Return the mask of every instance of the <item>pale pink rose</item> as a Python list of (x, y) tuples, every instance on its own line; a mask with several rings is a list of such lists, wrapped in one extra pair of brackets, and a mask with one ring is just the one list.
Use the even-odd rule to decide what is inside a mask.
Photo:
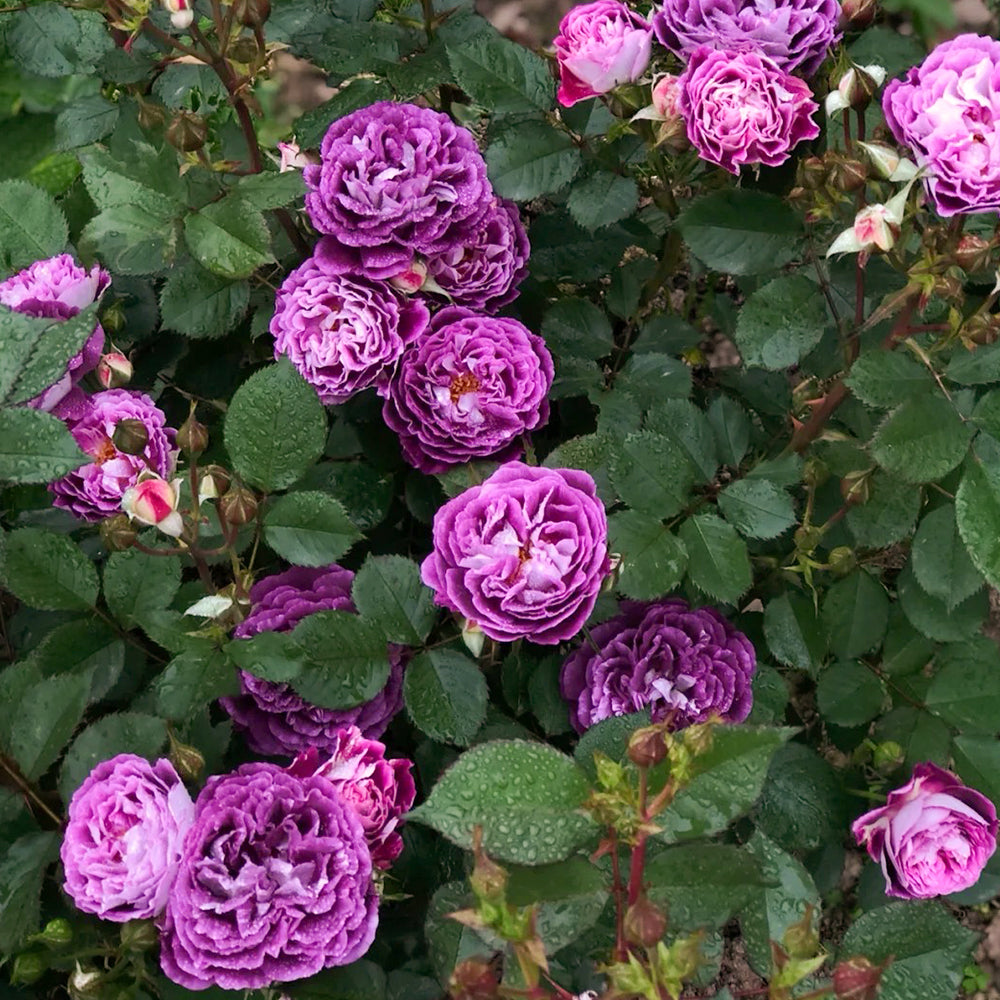
[(649, 23), (617, 0), (598, 0), (572, 8), (562, 19), (554, 44), (560, 72), (559, 103), (570, 106), (584, 99), (607, 92), (622, 84), (636, 81), (646, 71), (651, 55), (652, 31)]
[(183, 521), (178, 511), (180, 479), (169, 482), (153, 473), (142, 473), (135, 486), (124, 492), (121, 506), (129, 518), (143, 524), (157, 527), (161, 532), (178, 538), (183, 528)]
[(118, 388), (128, 384), (132, 380), (133, 368), (128, 358), (119, 352), (114, 351), (102, 355), (96, 367), (96, 374), (98, 381), (104, 389)]
[(302, 152), (294, 138), (288, 142), (279, 142), (277, 146), (280, 153), (280, 159), (279, 172), (286, 172), (296, 169), (302, 169), (307, 166), (318, 162), (318, 157)]
[(671, 74), (663, 74), (656, 81), (652, 89), (652, 105), (657, 114), (665, 120), (680, 115), (678, 103), (680, 94), (679, 77)]

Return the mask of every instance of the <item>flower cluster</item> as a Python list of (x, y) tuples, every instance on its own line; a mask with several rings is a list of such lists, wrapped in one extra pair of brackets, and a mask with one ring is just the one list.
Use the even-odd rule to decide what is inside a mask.
[[(327, 754), (337, 752), (342, 727), (355, 726), (368, 739), (381, 737), (392, 718), (402, 707), (402, 686), (405, 649), (391, 644), (386, 648), (391, 670), (386, 685), (372, 700), (350, 709), (336, 710), (316, 706), (302, 699), (290, 685), (270, 682), (244, 672), (240, 676), (241, 692), (239, 696), (220, 699), (222, 704), (255, 752), (270, 756), (294, 756), (311, 748)], [(234, 631), (236, 638), (247, 638), (263, 631), (288, 631), (310, 614), (327, 610), (355, 611), (351, 598), (352, 572), (333, 564), (322, 568), (294, 567), (258, 581), (250, 590), (251, 613)]]
[(389, 867), (403, 848), (397, 827), (416, 797), (410, 760), (385, 760), (385, 747), (351, 727), (339, 731), (331, 758), (322, 761), (314, 747), (287, 768), (267, 763), (247, 763), (231, 774), (211, 777), (194, 803), (169, 760), (150, 762), (127, 753), (98, 764), (73, 796), (61, 851), (66, 891), (81, 910), (118, 922), (155, 917), (160, 933), (160, 964), (167, 977), (187, 988), (253, 989), (310, 976), (324, 968), (348, 964), (360, 958), (372, 943), (378, 920), (378, 898), (372, 872)]
[(713, 608), (692, 609), (683, 599), (667, 599), (649, 603), (623, 602), (621, 614), (590, 629), (590, 642), (583, 644), (563, 662), (560, 680), (561, 692), (570, 705), (570, 719), (579, 733), (604, 719), (649, 708), (654, 721), (669, 720), (674, 729), (700, 723), (714, 716), (731, 723), (742, 722), (750, 712), (752, 701), (751, 683), (756, 664), (755, 647)]
[(813, 116), (818, 109), (808, 85), (792, 73), (814, 74), (839, 36), (840, 5), (834, 0), (665, 0), (649, 24), (616, 0), (600, 0), (574, 8), (562, 19), (555, 45), (562, 83), (558, 98), (565, 106), (640, 79), (650, 62), (652, 36), (688, 64), (679, 78), (669, 74), (658, 77), (651, 106), (635, 116), (670, 123), (660, 129), (660, 142), (679, 135), (682, 121), (688, 139), (702, 158), (737, 175), (742, 164), (776, 166), (787, 160), (793, 146), (820, 133)]
[[(545, 398), (552, 380), (552, 362), (540, 341), (511, 321), (490, 321), (490, 316), (514, 298), (527, 270), (529, 243), (515, 204), (495, 198), (473, 136), (441, 113), (412, 105), (381, 102), (334, 121), (322, 141), (319, 163), (305, 163), (306, 207), (315, 228), (323, 235), (312, 257), (291, 273), (280, 288), (270, 328), (277, 356), (286, 355), (327, 405), (343, 403), (370, 386), (386, 399), (387, 420), (400, 434), (405, 459), (422, 471), (440, 471), (478, 456), (519, 454), (522, 446), (512, 442), (547, 419)], [(480, 330), (479, 336), (453, 337), (443, 349), (442, 319), (429, 323), (429, 309), (440, 305), (440, 295), (466, 310), (469, 325)], [(496, 330), (502, 338), (488, 363), (481, 356), (481, 347)], [(426, 371), (431, 356), (445, 365), (437, 375)], [(429, 428), (427, 436), (413, 431), (412, 417)], [(439, 379), (432, 386), (414, 372)], [(475, 430), (476, 445), (468, 445), (470, 426)]]

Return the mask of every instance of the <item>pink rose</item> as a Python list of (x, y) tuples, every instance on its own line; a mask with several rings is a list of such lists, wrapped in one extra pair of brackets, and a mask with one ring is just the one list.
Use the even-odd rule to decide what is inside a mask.
[(156, 527), (165, 534), (178, 538), (183, 528), (183, 520), (178, 510), (180, 479), (169, 482), (150, 472), (145, 472), (140, 474), (137, 484), (125, 492), (122, 498), (122, 509), (131, 519), (143, 524)]
[(998, 826), (996, 808), (986, 796), (963, 785), (955, 775), (931, 763), (921, 763), (915, 766), (910, 782), (889, 793), (886, 804), (859, 817), (851, 827), (858, 842), (883, 869), (887, 895), (908, 899), (925, 898), (957, 892), (975, 884), (988, 860), (995, 851)]
[(410, 809), (415, 797), (415, 785), (411, 772), (412, 762), (405, 759), (384, 760), (385, 746), (381, 742), (364, 738), (358, 727), (350, 726), (338, 730), (333, 754), (320, 764), (318, 751), (313, 747), (296, 758), (287, 770), (299, 776), (317, 775), (327, 779), (335, 786), (343, 802), (352, 807), (360, 820), (375, 868), (388, 869), (402, 850), (403, 844), (397, 829), (402, 815)]
[(652, 33), (649, 23), (616, 0), (599, 0), (570, 9), (560, 22), (559, 33), (554, 42), (560, 73), (559, 102), (567, 107), (587, 98), (608, 92), (618, 85), (635, 81), (643, 74), (650, 60)]
[(664, 74), (657, 78), (652, 89), (652, 105), (657, 114), (664, 119), (672, 118), (679, 114), (679, 98), (680, 94), (679, 77), (671, 74)]
[(131, 380), (134, 368), (128, 358), (117, 350), (101, 355), (96, 367), (96, 376), (102, 388), (109, 389), (118, 388), (128, 384)]

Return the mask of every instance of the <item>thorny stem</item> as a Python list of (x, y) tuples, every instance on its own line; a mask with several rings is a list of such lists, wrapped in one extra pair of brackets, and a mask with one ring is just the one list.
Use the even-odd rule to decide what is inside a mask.
[(616, 832), (612, 829), (610, 833), (610, 854), (612, 870), (612, 891), (615, 902), (615, 915), (616, 939), (614, 957), (616, 962), (626, 961), (627, 951), (624, 934), (623, 886), (618, 856), (618, 842)]
[(424, 28), (428, 41), (432, 41), (434, 36), (434, 19), (433, 0), (422, 0), (422, 8), (423, 12)]
[(7, 757), (0, 753), (0, 766), (9, 778), (9, 782), (23, 795), (51, 820), (58, 829), (63, 825), (63, 819), (44, 802), (39, 793), (21, 773), (16, 764), (9, 762)]

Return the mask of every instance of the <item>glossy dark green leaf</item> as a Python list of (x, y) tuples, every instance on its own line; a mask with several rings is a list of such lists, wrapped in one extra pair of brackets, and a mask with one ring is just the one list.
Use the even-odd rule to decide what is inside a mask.
[(484, 720), (488, 699), (485, 677), (476, 663), (458, 651), (446, 648), (429, 650), (420, 654), (409, 663), (404, 678), (404, 698), (408, 714), (418, 729), (435, 741), (466, 746), (470, 743)]
[(745, 541), (736, 532), (732, 526), (713, 514), (700, 514), (689, 518), (681, 524), (678, 535), (688, 553), (688, 575), (692, 583), (709, 596), (726, 603), (735, 603), (752, 584), (752, 573)]
[(5, 585), (12, 593), (28, 606), (44, 610), (82, 610), (92, 607), (96, 600), (98, 588), (97, 574), (92, 562), (67, 536), (59, 535), (37, 528), (16, 529), (7, 536), (3, 572)]
[(316, 567), (334, 563), (363, 536), (351, 521), (340, 502), (328, 494), (315, 491), (298, 491), (286, 495), (277, 500), (264, 517), (264, 537), (270, 547), (279, 555), (293, 565)]
[(621, 556), (619, 575), (619, 589), (627, 596), (642, 600), (649, 600), (667, 594), (680, 583), (688, 564), (688, 555), (683, 542), (666, 528), (658, 518), (636, 511), (613, 513), (609, 519), (609, 537), (612, 550)]
[(873, 650), (881, 643), (887, 626), (889, 602), (884, 589), (871, 575), (860, 569), (833, 584), (827, 592), (822, 605), (822, 617), (828, 633), (830, 648), (836, 656), (842, 659), (850, 659)]
[(827, 650), (827, 637), (813, 602), (807, 596), (787, 591), (767, 603), (764, 614), (764, 633), (771, 653), (779, 662), (816, 675)]
[(416, 646), (425, 639), (436, 621), (438, 614), (432, 591), (421, 582), (419, 567), (414, 561), (396, 555), (369, 556), (356, 575), (352, 587), (353, 600), (359, 612), (384, 631), (388, 640)]
[(827, 321), (827, 306), (815, 284), (800, 274), (778, 277), (749, 296), (739, 313), (734, 337), (745, 365), (777, 370), (796, 364), (821, 341)]
[(847, 727), (860, 725), (873, 719), (882, 708), (886, 695), (885, 686), (879, 677), (863, 664), (855, 661), (845, 661), (829, 665), (820, 675), (816, 693), (818, 707), (823, 718), (832, 724)]
[(910, 398), (890, 414), (879, 428), (870, 445), (872, 457), (887, 471), (910, 483), (920, 483), (938, 479), (956, 467), (964, 458), (973, 433), (973, 427), (962, 419), (951, 402), (937, 393)]

